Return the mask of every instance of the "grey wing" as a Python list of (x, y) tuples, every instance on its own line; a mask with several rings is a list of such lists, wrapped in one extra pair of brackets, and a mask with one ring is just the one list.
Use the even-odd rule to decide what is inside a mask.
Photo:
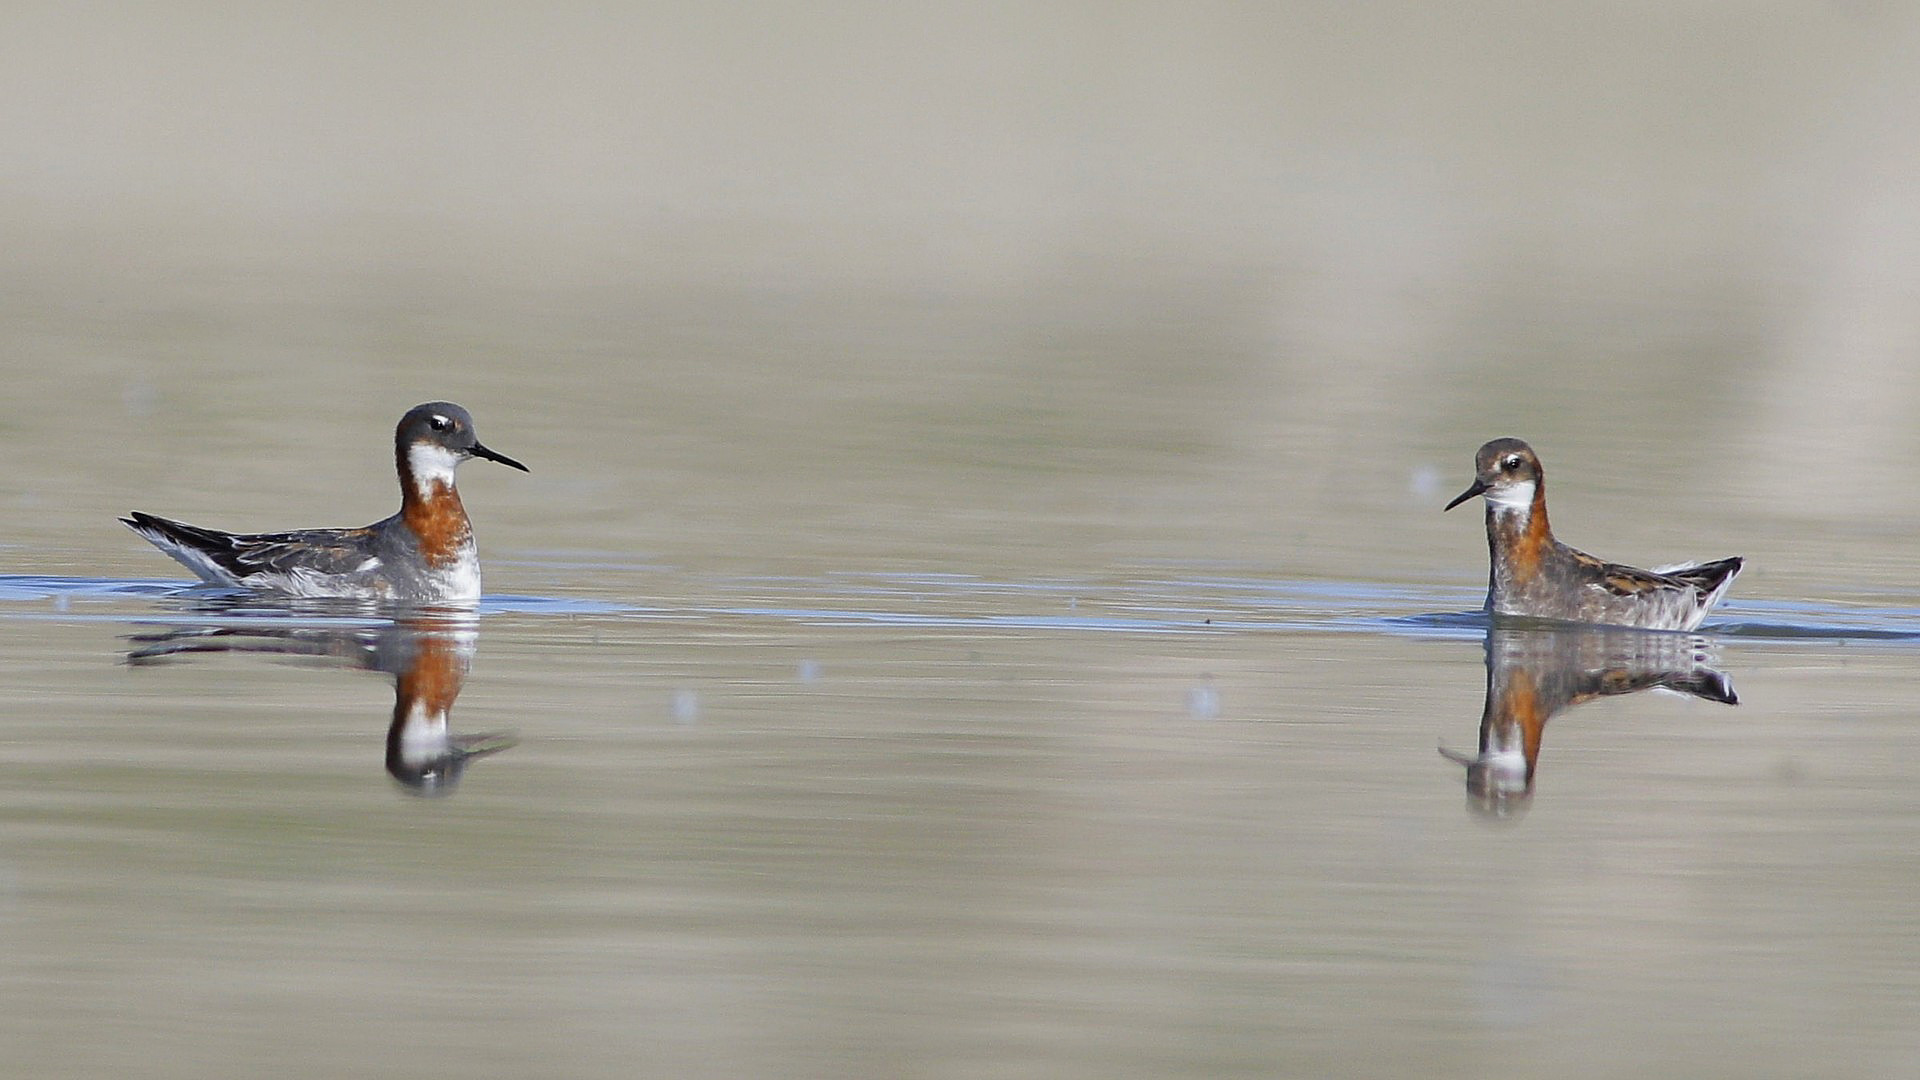
[(297, 570), (328, 575), (356, 573), (370, 568), (368, 562), (376, 557), (373, 545), (376, 526), (356, 529), (320, 529), (258, 534), (232, 534), (136, 512), (122, 521), (170, 553), (179, 547), (239, 580), (263, 574), (292, 574)]
[(1588, 584), (1619, 597), (1635, 597), (1667, 590), (1683, 588), (1690, 584), (1686, 579), (1665, 573), (1650, 571), (1626, 565), (1606, 562), (1584, 552), (1568, 549), (1575, 561), (1585, 569), (1589, 577)]

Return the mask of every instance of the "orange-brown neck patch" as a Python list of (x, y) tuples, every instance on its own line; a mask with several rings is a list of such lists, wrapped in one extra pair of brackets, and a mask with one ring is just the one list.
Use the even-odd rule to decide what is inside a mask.
[(1523, 522), (1519, 514), (1488, 507), (1490, 542), (1495, 550), (1495, 556), (1509, 582), (1514, 585), (1524, 585), (1542, 572), (1554, 543), (1546, 509), (1543, 489), (1537, 487)]
[(402, 517), (409, 528), (419, 539), (422, 554), (429, 564), (437, 567), (447, 565), (458, 559), (464, 549), (471, 541), (471, 526), (457, 491), (452, 485), (434, 482), (424, 498), (418, 497), (409, 489), (403, 498)]
[(1544, 564), (1546, 555), (1553, 542), (1544, 497), (1543, 487), (1537, 486), (1525, 529), (1522, 531), (1520, 545), (1529, 575), (1538, 571)]

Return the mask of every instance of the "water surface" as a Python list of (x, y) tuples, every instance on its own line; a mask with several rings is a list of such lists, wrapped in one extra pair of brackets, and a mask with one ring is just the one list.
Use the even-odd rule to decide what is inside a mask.
[[(1740, 1036), (1714, 1060), (1736, 1070), (1903, 1054), (1916, 925), (1909, 904), (1912, 613), (1882, 612), (1835, 631), (1801, 609), (1790, 632), (1743, 632), (1764, 613), (1730, 606), (1725, 635), (1570, 634), (1536, 629), (1494, 646), (1502, 682), (1620, 664), (1723, 672), (1738, 705), (1615, 689), (1550, 713), (1530, 781), (1499, 807), (1436, 747), (1471, 758), (1489, 693), (1487, 631), (1475, 613), (1446, 614), (1468, 591), (1158, 575), (1137, 580), (1020, 582), (935, 573), (766, 580), (673, 575), (675, 603), (604, 607), (505, 597), (452, 624), (217, 605), (142, 581), (8, 579), (0, 620), (15, 698), (6, 744), (9, 1032), (28, 1071), (147, 1071), (163, 1049), (166, 1074), (298, 1066), (319, 1073), (431, 1051), (450, 1072), (1028, 1072), (1066, 1075), (1467, 1072), (1514, 1054), (1541, 1067), (1604, 1075), (1687, 1060), (1704, 1034)], [(389, 753), (398, 682), (452, 661), (419, 644), (437, 638), (465, 662), (449, 727), (479, 754), (429, 785), (400, 775)], [(396, 635), (412, 641), (398, 665), (377, 659)]]

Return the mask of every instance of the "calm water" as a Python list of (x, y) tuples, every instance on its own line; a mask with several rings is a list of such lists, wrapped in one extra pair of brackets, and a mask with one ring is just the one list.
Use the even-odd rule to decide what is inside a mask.
[[(943, 573), (752, 579), (547, 564), (542, 572), (654, 588), (644, 607), (503, 596), (463, 623), (220, 607), (142, 582), (15, 578), (0, 582), (8, 706), (1, 890), (7, 1037), (22, 1076), (284, 1071), (317, 1076), (429, 1055), (434, 1075), (1346, 1075), (1480, 1072), (1506, 1060), (1539, 1072), (1610, 1075), (1695, 1063), (1730, 1074), (1899, 1073), (1910, 1060), (1916, 962), (1913, 665), (1920, 609), (1844, 612), (1732, 604), (1717, 636), (1486, 633), (1459, 609), (1471, 590), (1157, 574), (1147, 579), (1012, 581)], [(399, 715), (447, 714), (455, 748), (419, 733), (425, 769), (396, 761)], [(1531, 724), (1534, 761), (1464, 772), (1435, 748), (1488, 767)], [(1717, 700), (1632, 690), (1718, 671)]]
[[(819, 14), (581, 6), (558, 12), (7, 12), (0, 24), (0, 1076), (876, 1077), (1915, 1076), (1920, 1065), (1920, 379), (1920, 224), (1912, 18), (1890, 7), (1651, 12), (1055, 7), (968, 16), (922, 7)], [(133, 508), (233, 530), (367, 523), (392, 511), (391, 427), (405, 407), (440, 397), (469, 406), (487, 443), (533, 469), (465, 468), (490, 597), (468, 620), (223, 602), (113, 521)], [(1442, 515), (1484, 439), (1522, 435), (1542, 453), (1562, 538), (1631, 563), (1745, 554), (1750, 569), (1699, 637), (1490, 630), (1476, 618), (1487, 558), (1477, 510)]]

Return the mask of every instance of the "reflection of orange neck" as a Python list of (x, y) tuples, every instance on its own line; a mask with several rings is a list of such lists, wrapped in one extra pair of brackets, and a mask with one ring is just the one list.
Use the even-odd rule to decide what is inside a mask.
[(411, 485), (403, 485), (402, 519), (419, 541), (421, 553), (431, 566), (444, 566), (458, 559), (471, 540), (471, 526), (457, 491), (451, 484), (433, 482), (427, 495), (423, 498), (416, 494)]
[(446, 636), (434, 633), (422, 633), (415, 641), (415, 653), (412, 664), (396, 676), (395, 720), (399, 720), (410, 714), (434, 719), (443, 723), (463, 685), (464, 675), (454, 649)]
[(1490, 711), (1482, 731), (1481, 748), (1483, 755), (1489, 750), (1497, 732), (1501, 745), (1510, 745), (1516, 728), (1526, 763), (1526, 778), (1530, 789), (1548, 713), (1542, 706), (1539, 688), (1531, 672), (1515, 671), (1496, 701), (1490, 702)]

